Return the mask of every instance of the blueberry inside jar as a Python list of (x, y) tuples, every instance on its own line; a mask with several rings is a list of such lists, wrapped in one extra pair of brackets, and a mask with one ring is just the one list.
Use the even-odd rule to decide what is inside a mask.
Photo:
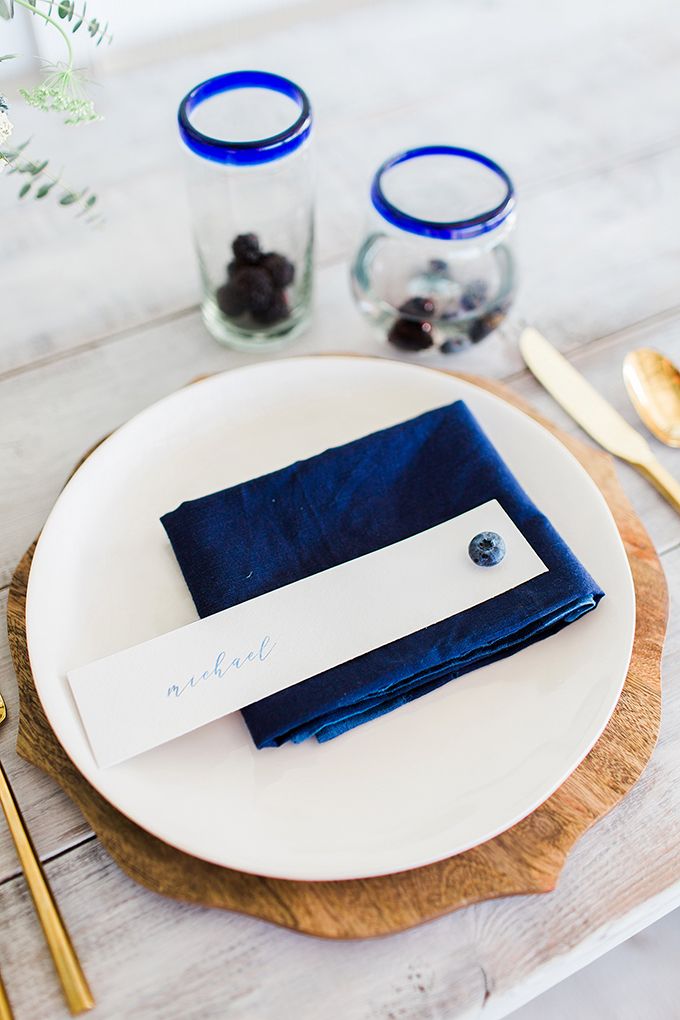
[(351, 269), (353, 293), (361, 310), (394, 349), (411, 353), (438, 351), (447, 356), (483, 340), (501, 325), (512, 305), (517, 277), (512, 238), (516, 218), (514, 190), (510, 177), (497, 163), (480, 153), (450, 146), (432, 146), (405, 151), (383, 162), (372, 182), (369, 221)]

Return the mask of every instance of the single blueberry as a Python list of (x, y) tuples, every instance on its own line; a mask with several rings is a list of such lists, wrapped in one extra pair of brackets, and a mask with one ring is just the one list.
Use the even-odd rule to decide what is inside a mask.
[(268, 273), (263, 269), (253, 266), (246, 266), (234, 277), (231, 285), (246, 308), (255, 315), (264, 314), (272, 302), (275, 292), (274, 286)]
[(252, 311), (253, 318), (258, 322), (267, 325), (272, 325), (283, 320), (289, 316), (289, 307), (285, 296), (282, 291), (275, 291), (268, 306), (260, 309), (256, 309)]
[(462, 337), (457, 337), (455, 338), (450, 338), (444, 341), (440, 346), (440, 351), (444, 354), (450, 354), (455, 353), (461, 350), (465, 347), (466, 343), (465, 339)]
[(469, 334), (472, 343), (478, 343), (500, 326), (504, 320), (506, 315), (506, 309), (502, 306), (498, 306), (474, 321), (470, 327)]
[(232, 318), (239, 317), (246, 309), (246, 302), (245, 297), (234, 284), (233, 281), (224, 284), (216, 290), (215, 297), (216, 302), (221, 312), (226, 316)]
[(260, 264), (270, 275), (275, 287), (282, 289), (290, 285), (293, 281), (295, 274), (295, 267), (289, 260), (282, 255), (277, 253), (272, 252), (264, 255)]
[(448, 277), (449, 275), (449, 269), (447, 261), (439, 258), (431, 259), (430, 258), (428, 267), (430, 274)]
[(424, 350), (432, 346), (434, 342), (432, 334), (432, 323), (425, 321), (416, 321), (405, 318), (399, 318), (394, 323), (388, 333), (387, 338), (390, 343), (399, 349), (407, 351), (417, 351)]
[(477, 534), (470, 542), (468, 548), (469, 556), (475, 564), (485, 567), (495, 566), (502, 561), (506, 553), (506, 546), (502, 537), (494, 532), (487, 531)]
[(414, 296), (402, 304), (399, 308), (400, 313), (405, 317), (420, 320), (424, 320), (432, 316), (435, 312), (435, 304), (430, 298), (424, 297)]
[(464, 290), (461, 299), (461, 305), (465, 311), (472, 311), (478, 309), (486, 302), (488, 295), (488, 287), (484, 280), (478, 279), (468, 284)]
[(258, 237), (253, 233), (245, 233), (237, 236), (232, 243), (232, 250), (236, 260), (241, 263), (247, 265), (257, 265), (260, 261), (262, 257)]

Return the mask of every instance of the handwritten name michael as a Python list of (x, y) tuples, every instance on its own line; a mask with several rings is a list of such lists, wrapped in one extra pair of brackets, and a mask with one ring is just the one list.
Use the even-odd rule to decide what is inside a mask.
[(265, 661), (269, 656), (276, 646), (268, 634), (262, 640), (258, 648), (250, 651), (245, 655), (227, 661), (226, 651), (220, 651), (212, 668), (200, 674), (191, 676), (183, 685), (173, 684), (167, 689), (167, 697), (180, 697), (189, 689), (196, 688), (201, 682), (213, 679), (222, 679), (231, 669), (240, 670), (249, 663)]

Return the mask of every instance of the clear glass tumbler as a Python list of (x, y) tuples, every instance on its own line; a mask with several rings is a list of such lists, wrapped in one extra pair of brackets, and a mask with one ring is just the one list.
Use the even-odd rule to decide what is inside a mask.
[(214, 77), (194, 87), (181, 102), (178, 114), (179, 128), (189, 159), (187, 176), (195, 242), (203, 286), (202, 315), (207, 328), (218, 341), (243, 350), (268, 349), (300, 332), (309, 316), (313, 266), (313, 184), (310, 144), (312, 113), (308, 98), (301, 88), (284, 77), (262, 71), (237, 71)]
[(368, 222), (351, 269), (353, 291), (360, 309), (390, 343), (399, 350), (413, 352), (437, 349), (450, 354), (489, 335), (505, 319), (516, 289), (516, 268), (512, 239), (516, 216), (514, 190), (510, 177), (496, 162), (477, 152), (450, 146), (439, 145), (407, 150), (383, 162), (372, 181)]

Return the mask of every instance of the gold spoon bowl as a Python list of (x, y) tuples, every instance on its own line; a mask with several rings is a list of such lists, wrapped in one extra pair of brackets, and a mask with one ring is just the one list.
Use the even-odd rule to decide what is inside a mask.
[(680, 371), (669, 359), (651, 348), (639, 348), (626, 354), (623, 366), (623, 378), (630, 400), (642, 421), (653, 435), (662, 442), (673, 447), (680, 447)]

